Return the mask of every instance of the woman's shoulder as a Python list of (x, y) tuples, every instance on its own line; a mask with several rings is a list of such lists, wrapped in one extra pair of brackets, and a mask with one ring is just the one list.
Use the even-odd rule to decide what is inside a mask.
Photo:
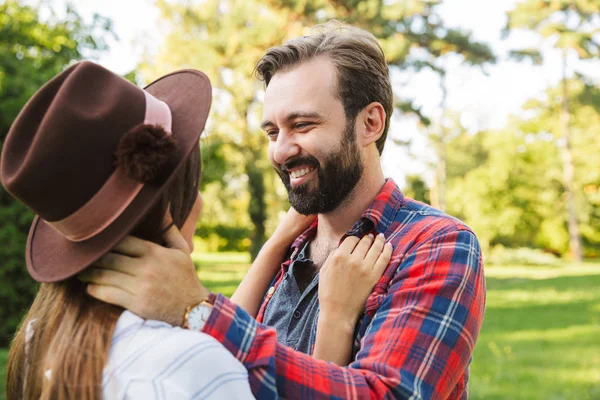
[[(223, 345), (209, 335), (172, 326), (163, 322), (144, 320), (136, 315), (127, 311), (120, 317), (114, 332), (103, 379), (103, 390), (118, 398), (130, 398), (132, 393), (141, 398), (162, 394), (168, 398), (196, 397), (201, 398), (231, 398), (249, 398), (250, 393), (246, 369)], [(228, 386), (235, 390), (231, 393), (221, 391)]]

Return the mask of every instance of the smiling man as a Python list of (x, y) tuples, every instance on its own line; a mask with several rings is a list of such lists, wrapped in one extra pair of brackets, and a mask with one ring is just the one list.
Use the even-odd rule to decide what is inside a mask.
[[(338, 209), (344, 200), (350, 200), (350, 195), (361, 180), (363, 166), (355, 127), (356, 117), (347, 120), (342, 102), (336, 100), (336, 68), (330, 57), (321, 56), (306, 62), (289, 71), (281, 71), (269, 80), (264, 109), (264, 119), (260, 127), (266, 132), (270, 142), (269, 155), (275, 169), (281, 178), (288, 192), (291, 205), (299, 212), (305, 214), (326, 214)], [(384, 123), (385, 111), (381, 104), (373, 104), (367, 112), (379, 113), (377, 123)], [(384, 177), (380, 175), (374, 185), (380, 189)], [(266, 69), (266, 63), (261, 66)]]
[[(194, 269), (188, 256), (172, 248), (135, 249), (136, 276), (123, 283), (109, 278), (113, 269), (121, 269), (114, 261), (94, 277), (91, 295), (129, 309), (141, 316), (179, 324), (185, 309), (199, 303), (198, 314), (203, 316), (196, 328), (215, 337), (247, 367), (254, 395), (260, 398), (338, 398), (461, 399), (467, 397), (468, 368), (483, 318), (485, 301), (485, 284), (479, 243), (471, 230), (461, 222), (433, 208), (405, 197), (393, 181), (384, 177), (380, 162), (393, 108), (393, 98), (386, 59), (374, 36), (362, 30), (333, 24), (312, 35), (298, 38), (268, 50), (256, 67), (259, 76), (267, 83), (262, 127), (268, 137), (270, 160), (287, 188), (291, 205), (302, 214), (319, 214), (312, 226), (296, 239), (265, 297), (256, 320), (222, 295), (211, 294), (195, 279), (183, 279)], [(388, 267), (366, 302), (364, 315), (354, 329), (353, 362), (344, 367), (312, 358), (319, 315), (319, 268), (346, 235), (360, 236), (382, 232), (395, 249)], [(146, 288), (146, 294), (133, 303), (119, 293), (133, 289), (132, 284)], [(164, 262), (174, 266), (168, 276), (159, 275)]]

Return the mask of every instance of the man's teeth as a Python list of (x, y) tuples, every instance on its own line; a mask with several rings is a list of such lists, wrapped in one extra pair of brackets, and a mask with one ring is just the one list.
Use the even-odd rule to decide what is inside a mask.
[(305, 168), (301, 169), (293, 171), (290, 172), (291, 177), (295, 179), (299, 178), (307, 174), (313, 170), (315, 168)]

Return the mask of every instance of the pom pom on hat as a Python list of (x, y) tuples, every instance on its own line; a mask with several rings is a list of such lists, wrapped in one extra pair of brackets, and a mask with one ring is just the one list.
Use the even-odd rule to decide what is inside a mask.
[(160, 125), (155, 125), (139, 124), (126, 133), (121, 139), (115, 154), (116, 158), (116, 165), (124, 170), (130, 178), (140, 182), (147, 183), (152, 181), (158, 176), (169, 161), (175, 148), (175, 144), (173, 139)]

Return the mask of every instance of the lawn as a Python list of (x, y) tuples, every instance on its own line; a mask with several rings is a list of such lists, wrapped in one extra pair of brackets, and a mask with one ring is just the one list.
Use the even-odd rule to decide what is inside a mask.
[(581, 266), (543, 267), (490, 267), (486, 269), (488, 291), (486, 316), (474, 356), (470, 389), (472, 399), (578, 399), (600, 399), (600, 264), (585, 264)]
[[(472, 363), (470, 385), (470, 399), (519, 399), (526, 400), (545, 399), (556, 400), (563, 399), (592, 400), (600, 398), (600, 263), (554, 267), (491, 266), (486, 268), (488, 291), (486, 316)], [(248, 256), (240, 254), (231, 253), (223, 255), (194, 255), (200, 278), (210, 289), (231, 295), (248, 267)], [(7, 352), (0, 349), (0, 376), (3, 376)], [(2, 377), (0, 397), (2, 400), (4, 381)]]

